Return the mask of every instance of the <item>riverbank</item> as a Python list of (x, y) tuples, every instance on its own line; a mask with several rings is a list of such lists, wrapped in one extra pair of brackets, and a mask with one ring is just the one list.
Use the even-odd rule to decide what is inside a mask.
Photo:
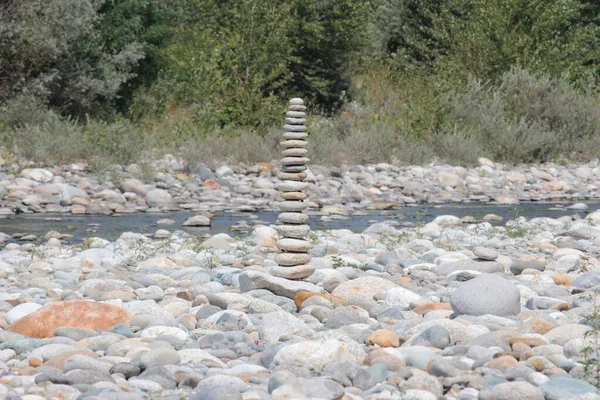
[[(146, 212), (192, 211), (209, 213), (219, 211), (246, 212), (278, 210), (277, 203), (281, 200), (277, 186), (278, 162), (249, 165), (223, 165), (213, 170), (201, 163), (187, 164), (171, 155), (145, 165), (113, 166), (98, 175), (89, 174), (83, 164), (38, 168), (24, 163), (0, 162), (0, 215), (11, 215), (17, 213), (60, 213), (77, 215)], [(600, 199), (600, 190), (597, 183), (600, 171), (597, 161), (579, 165), (562, 166), (554, 164), (511, 166), (480, 158), (480, 166), (472, 168), (456, 167), (434, 163), (428, 165), (400, 167), (388, 164), (336, 167), (310, 166), (308, 176), (309, 211), (323, 215), (347, 215), (360, 210), (389, 210), (411, 204), (474, 203), (511, 205), (529, 201), (554, 202), (575, 202), (587, 199)]]
[(310, 235), (312, 260), (317, 272), (301, 282), (269, 278), (278, 234), (270, 226), (257, 226), (244, 240), (221, 234), (205, 238), (166, 228), (161, 238), (150, 238), (138, 233), (124, 233), (116, 242), (93, 237), (76, 246), (62, 242), (58, 233), (49, 236), (44, 243), (9, 243), (0, 252), (0, 344), (1, 396), (7, 398), (117, 399), (184, 398), (208, 400), (353, 399), (508, 399), (515, 392), (532, 399), (598, 399), (593, 372), (583, 369), (586, 345), (594, 343), (586, 335), (596, 316), (592, 294), (600, 281), (600, 213), (594, 211), (586, 219), (558, 218), (520, 218), (498, 227), (485, 222), (467, 225), (455, 216), (439, 216), (426, 225), (403, 229), (383, 222), (371, 225), (360, 234), (345, 230), (315, 231)]

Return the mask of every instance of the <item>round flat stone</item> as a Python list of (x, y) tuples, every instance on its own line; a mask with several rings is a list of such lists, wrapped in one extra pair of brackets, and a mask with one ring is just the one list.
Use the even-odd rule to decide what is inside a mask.
[(288, 166), (289, 165), (305, 165), (310, 162), (310, 159), (309, 159), (305, 157), (285, 157), (280, 160), (280, 164)]
[(302, 105), (291, 105), (287, 108), (291, 111), (304, 111), (308, 108), (306, 106)]
[(300, 140), (305, 139), (309, 136), (308, 133), (304, 132), (286, 132), (283, 134), (283, 138), (287, 140)]
[(306, 117), (306, 113), (301, 111), (287, 111), (286, 114), (287, 117), (298, 118), (304, 118)]
[(300, 201), (304, 200), (308, 197), (305, 193), (301, 192), (286, 192), (281, 195), (283, 199), (288, 200), (296, 200)]
[(469, 315), (476, 316), (489, 314), (498, 316), (517, 315), (521, 310), (520, 297), (520, 292), (516, 285), (501, 275), (491, 274), (483, 274), (462, 284), (453, 292), (450, 298), (450, 303), (454, 312), (458, 315)]
[(286, 212), (297, 212), (305, 210), (307, 208), (307, 204), (303, 202), (297, 201), (285, 201), (279, 203), (279, 207), (281, 211)]
[(302, 125), (295, 125), (287, 124), (283, 126), (283, 128), (284, 130), (290, 132), (304, 132), (308, 130), (306, 126)]
[(280, 142), (280, 145), (287, 148), (304, 148), (308, 146), (308, 142), (304, 140), (287, 140)]
[(278, 179), (282, 180), (297, 181), (302, 181), (307, 178), (307, 174), (304, 172), (290, 173), (284, 172), (280, 172), (278, 175)]
[(284, 192), (294, 192), (304, 190), (308, 187), (308, 183), (289, 180), (285, 180), (281, 182), (280, 182), (278, 186), (279, 190), (283, 191)]
[(287, 166), (285, 165), (280, 167), (280, 171), (284, 173), (299, 173), (304, 171), (308, 168), (304, 165), (291, 165)]
[(289, 238), (297, 238), (301, 239), (306, 237), (310, 231), (310, 227), (307, 225), (296, 225), (287, 224), (283, 225), (275, 225), (274, 228), (280, 235)]
[(286, 118), (285, 120), (286, 124), (297, 125), (303, 125), (306, 123), (306, 119), (304, 118)]
[[(277, 221), (283, 224), (304, 224), (307, 220), (308, 222), (309, 216), (305, 214), (297, 212), (285, 212), (280, 214)], [(293, 193), (295, 192), (290, 192)]]
[(289, 102), (290, 105), (304, 105), (304, 103), (303, 99), (299, 98), (292, 98)]
[(285, 238), (277, 241), (277, 246), (280, 250), (290, 252), (296, 252), (305, 253), (309, 251), (311, 244), (309, 241), (305, 240), (289, 238)]
[(282, 155), (285, 157), (302, 157), (308, 154), (308, 150), (303, 148), (289, 148), (287, 149), (282, 151)]
[(473, 251), (475, 255), (476, 256), (481, 259), (486, 260), (494, 261), (495, 260), (499, 257), (499, 253), (497, 251), (483, 247), (476, 247)]
[(269, 269), (270, 274), (273, 276), (288, 279), (300, 279), (308, 277), (312, 275), (315, 271), (315, 267), (311, 264), (302, 264), (304, 265), (288, 266), (274, 266)]
[(275, 262), (282, 266), (293, 266), (305, 264), (309, 263), (311, 258), (309, 254), (305, 253), (279, 253), (275, 255)]

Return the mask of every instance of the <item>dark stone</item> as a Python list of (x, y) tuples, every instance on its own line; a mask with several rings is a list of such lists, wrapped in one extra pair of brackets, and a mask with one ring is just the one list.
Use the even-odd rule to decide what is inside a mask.
[(139, 379), (144, 379), (152, 381), (157, 383), (161, 385), (164, 389), (171, 390), (176, 388), (177, 383), (171, 372), (163, 366), (155, 366), (147, 369), (141, 374), (139, 375)]
[(110, 374), (120, 373), (124, 375), (125, 379), (129, 379), (130, 377), (137, 376), (141, 373), (141, 369), (137, 366), (131, 363), (123, 362), (114, 365), (110, 370)]
[(201, 306), (198, 310), (196, 314), (196, 319), (199, 320), (203, 320), (214, 314), (218, 312), (223, 311), (221, 308), (213, 305), (204, 305), (206, 306)]

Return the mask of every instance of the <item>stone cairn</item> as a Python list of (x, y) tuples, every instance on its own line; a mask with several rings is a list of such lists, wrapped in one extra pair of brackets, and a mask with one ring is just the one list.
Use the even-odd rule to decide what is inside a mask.
[(280, 172), (278, 176), (281, 181), (279, 187), (284, 201), (279, 203), (281, 213), (278, 218), (276, 229), (283, 238), (277, 241), (279, 252), (274, 258), (278, 265), (269, 269), (272, 276), (290, 279), (299, 279), (311, 276), (315, 269), (310, 262), (311, 257), (308, 253), (311, 244), (307, 239), (311, 228), (306, 223), (309, 216), (302, 212), (308, 207), (304, 201), (307, 197), (304, 191), (308, 185), (304, 180), (307, 176), (306, 170), (309, 160), (306, 156), (308, 152), (306, 148), (309, 143), (305, 140), (308, 136), (306, 123), (306, 108), (302, 99), (296, 98), (290, 100), (289, 110), (286, 114), (286, 123), (283, 127), (285, 131), (281, 145), (286, 149), (282, 151)]

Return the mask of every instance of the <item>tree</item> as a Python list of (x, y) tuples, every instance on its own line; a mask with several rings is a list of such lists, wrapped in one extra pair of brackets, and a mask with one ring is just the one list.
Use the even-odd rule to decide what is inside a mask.
[(292, 73), (292, 79), (289, 84), (290, 89), (307, 98), (327, 112), (336, 111), (346, 99), (347, 91), (350, 85), (349, 62), (352, 56), (360, 50), (364, 44), (366, 30), (364, 26), (370, 17), (371, 5), (369, 1), (359, 0), (295, 0), (293, 9), (295, 27), (289, 34), (292, 39), (292, 56), (289, 68)]
[(165, 1), (157, 0), (106, 0), (98, 11), (101, 18), (97, 26), (99, 42), (104, 50), (116, 53), (123, 51), (132, 43), (137, 43), (145, 58), (139, 60), (132, 70), (135, 75), (121, 85), (116, 103), (118, 110), (126, 113), (139, 87), (149, 87), (157, 78), (165, 63), (160, 54), (160, 48), (168, 43), (171, 36), (171, 27), (177, 23), (182, 2), (178, 0)]
[(134, 42), (127, 43), (118, 51), (109, 51), (103, 47), (96, 28), (102, 19), (99, 12), (104, 0), (35, 0), (19, 1), (13, 0), (5, 3), (0, 12), (0, 104), (19, 98), (26, 98), (44, 105), (53, 107), (65, 115), (80, 116), (87, 114), (100, 115), (110, 113), (122, 85), (134, 76), (133, 69), (143, 57), (140, 45)]
[(376, 52), (382, 52), (393, 58), (394, 67), (401, 70), (412, 69), (424, 69), (431, 72), (440, 56), (448, 54), (450, 46), (444, 31), (443, 15), (447, 8), (448, 0), (380, 0), (375, 9), (372, 31), (372, 39)]

